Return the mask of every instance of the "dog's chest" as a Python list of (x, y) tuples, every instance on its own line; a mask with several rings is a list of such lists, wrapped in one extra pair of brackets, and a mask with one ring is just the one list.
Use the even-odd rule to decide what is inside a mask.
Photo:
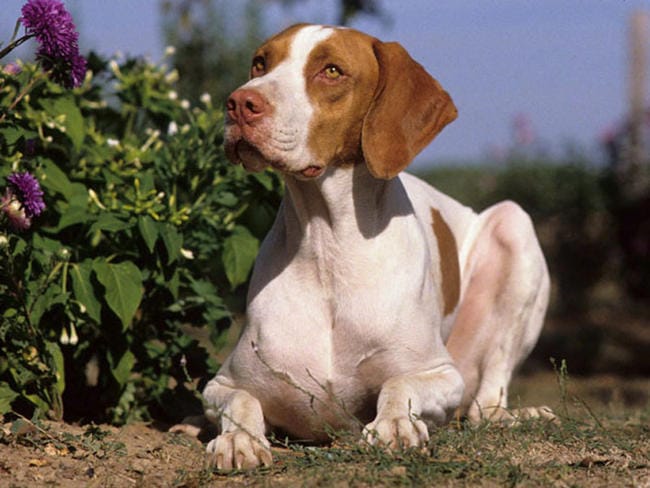
[[(329, 424), (350, 427), (349, 414), (366, 417), (383, 382), (393, 375), (426, 367), (427, 362), (434, 357), (435, 329), (430, 322), (435, 314), (422, 308), (430, 306), (430, 301), (416, 299), (418, 294), (404, 286), (390, 287), (404, 280), (400, 275), (414, 272), (394, 267), (390, 273), (392, 283), (377, 279), (390, 264), (387, 257), (380, 257), (356, 273), (344, 268), (355, 263), (340, 261), (334, 253), (325, 258), (330, 259), (331, 269), (325, 270), (297, 263), (295, 259), (261, 289), (249, 303), (247, 328), (233, 356), (234, 373), (241, 372), (237, 381), (245, 382), (260, 400), (271, 423), (285, 427), (305, 426), (314, 421), (313, 415)], [(357, 259), (357, 265), (363, 257), (348, 253), (347, 259)]]

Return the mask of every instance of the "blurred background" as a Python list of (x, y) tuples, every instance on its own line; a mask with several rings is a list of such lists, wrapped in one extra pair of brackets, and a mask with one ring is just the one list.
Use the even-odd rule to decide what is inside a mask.
[[(476, 210), (506, 198), (516, 200), (533, 216), (553, 277), (553, 298), (545, 330), (527, 368), (549, 367), (549, 357), (568, 360), (569, 372), (577, 375), (604, 374), (649, 377), (650, 373), (650, 137), (650, 0), (546, 0), (542, 2), (515, 0), (460, 2), (453, 0), (238, 0), (115, 0), (110, 2), (66, 0), (81, 33), (81, 52), (93, 50), (105, 56), (141, 56), (176, 67), (180, 75), (178, 95), (193, 102), (206, 92), (219, 101), (246, 79), (251, 52), (262, 39), (291, 24), (300, 21), (349, 25), (386, 40), (398, 40), (450, 93), (459, 109), (459, 118), (420, 155), (410, 170)], [(0, 21), (1, 32), (11, 33), (23, 0), (3, 0)], [(31, 46), (14, 52), (16, 58), (29, 59)]]

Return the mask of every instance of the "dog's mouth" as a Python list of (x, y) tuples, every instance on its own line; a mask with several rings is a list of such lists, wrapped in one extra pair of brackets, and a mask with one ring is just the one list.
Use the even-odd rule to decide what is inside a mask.
[(235, 164), (242, 164), (246, 170), (256, 172), (263, 170), (269, 163), (261, 152), (253, 145), (242, 139), (232, 142), (227, 142), (225, 146), (226, 155), (231, 162)]
[(319, 166), (315, 165), (311, 165), (306, 168), (298, 172), (301, 175), (305, 178), (309, 179), (316, 178), (321, 175), (324, 171), (324, 167)]
[(242, 164), (247, 171), (262, 171), (265, 167), (270, 166), (279, 171), (284, 172), (305, 180), (317, 178), (322, 175), (325, 169), (323, 166), (315, 165), (310, 165), (303, 169), (299, 170), (293, 170), (288, 168), (284, 162), (267, 158), (257, 147), (249, 142), (245, 138), (241, 138), (235, 141), (226, 142), (226, 155), (234, 164)]

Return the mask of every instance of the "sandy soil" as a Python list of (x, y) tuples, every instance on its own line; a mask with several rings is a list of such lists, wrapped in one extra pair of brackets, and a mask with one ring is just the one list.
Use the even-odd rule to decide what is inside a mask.
[[(32, 424), (27, 421), (4, 422), (0, 436), (0, 487), (60, 486), (65, 487), (129, 487), (206, 486), (311, 485), (316, 483), (303, 468), (293, 471), (287, 462), (287, 456), (302, 454), (279, 447), (275, 448), (274, 455), (279, 466), (271, 471), (252, 475), (224, 476), (206, 468), (203, 442), (183, 434), (170, 434), (161, 426), (135, 424), (122, 427), (88, 425), (84, 426), (47, 422)], [(548, 476), (547, 468), (559, 466), (558, 476), (569, 467), (584, 463), (584, 474), (590, 470), (589, 486), (615, 486), (620, 478), (622, 485), (650, 486), (650, 467), (641, 460), (649, 455), (650, 441), (640, 443), (643, 452), (603, 455), (596, 445), (593, 452), (566, 452), (561, 448), (535, 440), (529, 446), (529, 451), (512, 454), (532, 459), (541, 456), (540, 466), (545, 466), (543, 475)], [(630, 415), (636, 419), (636, 435), (649, 437), (650, 429), (646, 422), (650, 415), (650, 378), (626, 379), (610, 376), (600, 376), (581, 379), (571, 379), (571, 393), (592, 405), (598, 415), (610, 422), (630, 422)], [(559, 396), (556, 378), (552, 373), (520, 378), (513, 387), (513, 397), (522, 404), (536, 404), (542, 402), (557, 406)], [(390, 476), (406, 475), (406, 468), (395, 465), (389, 472)], [(628, 477), (619, 477), (628, 464), (635, 467)], [(450, 479), (450, 485), (459, 486), (466, 484), (456, 479)], [(580, 479), (568, 478), (573, 483), (582, 484)], [(494, 486), (493, 480), (487, 479), (485, 486)], [(560, 476), (557, 486), (567, 485)], [(357, 470), (353, 462), (348, 469)]]

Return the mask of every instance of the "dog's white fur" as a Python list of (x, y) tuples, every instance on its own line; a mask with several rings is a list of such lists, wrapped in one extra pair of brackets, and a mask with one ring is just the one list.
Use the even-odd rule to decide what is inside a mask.
[[(531, 351), (540, 332), (549, 294), (549, 280), (545, 262), (528, 216), (514, 203), (504, 202), (477, 214), (409, 174), (377, 178), (377, 170), (365, 165), (363, 157), (341, 164), (323, 157), (311, 137), (325, 103), (314, 94), (337, 84), (342, 78), (325, 79), (322, 70), (331, 65), (326, 56), (314, 57), (315, 48), (323, 49), (338, 36), (348, 36), (345, 46), (368, 42), (368, 52), (381, 50), (380, 42), (352, 31), (320, 26), (300, 26), (279, 35), (259, 53), (272, 59), (268, 51), (288, 44), (279, 62), (273, 61), (232, 96), (226, 130), (232, 159), (255, 171), (270, 164), (284, 172), (287, 191), (273, 227), (263, 243), (255, 265), (248, 297), (247, 324), (235, 349), (204, 390), (208, 417), (220, 425), (220, 435), (207, 446), (219, 468), (230, 469), (271, 463), (271, 455), (265, 433), (276, 427), (299, 439), (325, 440), (329, 429), (355, 429), (360, 418), (367, 425), (359, 429), (366, 440), (393, 448), (422, 445), (428, 438), (426, 422), (445, 423), (455, 411), (474, 420), (504, 417), (511, 372)], [(377, 78), (386, 67), (349, 60), (352, 73), (345, 81), (353, 91), (367, 68)], [(443, 270), (451, 245), (460, 277), (457, 300)], [(546, 410), (529, 408), (519, 414), (546, 415)], [(264, 106), (258, 109), (245, 97), (252, 93)], [(307, 66), (322, 64), (312, 75)]]

